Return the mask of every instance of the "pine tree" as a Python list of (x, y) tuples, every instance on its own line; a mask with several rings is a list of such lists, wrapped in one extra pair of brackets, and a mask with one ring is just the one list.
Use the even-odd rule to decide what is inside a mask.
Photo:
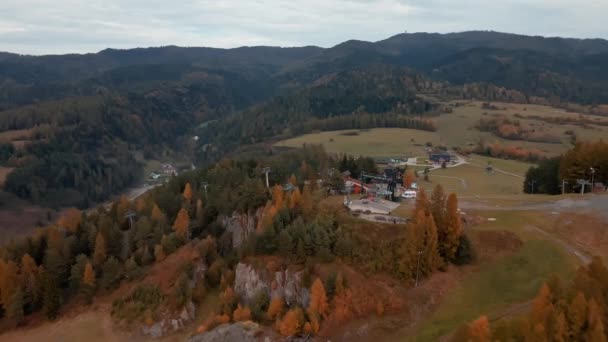
[(27, 253), (22, 256), (21, 261), (21, 285), (23, 289), (23, 296), (24, 306), (29, 307), (30, 309), (34, 307), (39, 300), (37, 291), (38, 285), (38, 268), (34, 259)]
[(95, 242), (95, 247), (93, 257), (93, 265), (97, 267), (101, 266), (105, 261), (107, 256), (106, 253), (106, 244), (104, 236), (99, 231), (98, 233)]
[(313, 215), (314, 206), (311, 187), (307, 184), (308, 185), (305, 185), (302, 193), (301, 202), (301, 208), (302, 214), (305, 218), (309, 218)]
[(447, 203), (447, 207), (445, 227), (443, 238), (439, 238), (442, 247), (440, 251), (444, 251), (442, 255), (450, 261), (454, 261), (458, 249), (460, 244), (460, 240), (463, 233), (462, 223), (460, 214), (458, 211), (458, 200), (456, 194), (453, 193), (448, 196)]
[(287, 230), (284, 229), (279, 233), (278, 238), (278, 247), (280, 252), (282, 256), (288, 258), (292, 256), (294, 248), (292, 239), (290, 235), (287, 231)]
[(23, 321), (24, 317), (24, 302), (22, 289), (18, 286), (11, 297), (10, 302), (7, 309), (7, 315), (16, 325), (20, 325)]
[(44, 280), (43, 291), (43, 307), (46, 315), (49, 320), (55, 320), (58, 316), (61, 305), (61, 300), (60, 291), (58, 287), (56, 279), (51, 275), (44, 271), (43, 282)]
[(82, 284), (81, 290), (87, 302), (90, 303), (95, 290), (95, 273), (93, 267), (90, 262), (87, 262), (83, 273)]
[(189, 219), (188, 212), (183, 207), (178, 213), (178, 214), (173, 225), (173, 228), (176, 233), (184, 240), (188, 239), (189, 229)]

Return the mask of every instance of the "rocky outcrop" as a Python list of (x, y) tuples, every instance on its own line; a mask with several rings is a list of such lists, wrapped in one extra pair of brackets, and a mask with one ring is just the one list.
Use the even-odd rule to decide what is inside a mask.
[(149, 326), (145, 325), (142, 328), (142, 333), (153, 338), (161, 338), (167, 334), (181, 330), (188, 323), (194, 319), (196, 313), (194, 304), (190, 301), (185, 305), (181, 311), (172, 315), (166, 314), (167, 317)]
[(240, 322), (232, 324), (223, 324), (208, 332), (190, 337), (187, 342), (207, 342), (228, 341), (251, 342), (255, 342), (259, 340), (255, 336), (260, 332), (260, 328), (258, 324), (248, 321), (250, 322)]
[(261, 208), (251, 213), (239, 213), (235, 211), (231, 216), (219, 218), (222, 225), (227, 231), (232, 233), (233, 247), (237, 248), (248, 238), (250, 234), (254, 233), (257, 225), (262, 216), (263, 208)]
[(302, 276), (303, 272), (293, 272), (286, 269), (278, 272), (270, 273), (265, 269), (257, 270), (251, 265), (240, 263), (236, 266), (234, 289), (246, 304), (251, 304), (255, 297), (261, 292), (265, 293), (271, 298), (282, 297), (288, 305), (298, 304), (303, 307), (307, 307), (309, 302), (309, 293), (308, 289), (302, 286)]
[[(143, 334), (154, 338), (160, 338), (168, 334), (181, 330), (190, 322), (196, 318), (196, 310), (194, 302), (190, 301), (179, 311), (166, 311), (161, 315), (163, 318), (156, 322), (150, 325), (143, 325), (141, 329)], [(193, 274), (193, 278), (190, 283), (190, 288), (195, 288), (199, 282), (205, 282), (205, 273), (207, 269), (207, 266), (203, 261), (194, 266)]]

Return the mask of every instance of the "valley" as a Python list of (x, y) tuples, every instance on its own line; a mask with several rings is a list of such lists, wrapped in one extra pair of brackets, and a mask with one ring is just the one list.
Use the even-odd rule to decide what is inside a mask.
[(608, 270), (602, 260), (608, 260), (608, 112), (607, 41), (533, 37), (481, 31), (446, 34), (403, 33), (377, 42), (348, 41), (332, 47), (246, 47), (231, 49), (166, 47), (123, 50), (109, 49), (85, 55), (31, 56), (0, 53), (0, 341), (173, 341), (206, 342), (220, 339), (244, 341), (460, 341), (581, 340), (605, 341), (608, 322)]

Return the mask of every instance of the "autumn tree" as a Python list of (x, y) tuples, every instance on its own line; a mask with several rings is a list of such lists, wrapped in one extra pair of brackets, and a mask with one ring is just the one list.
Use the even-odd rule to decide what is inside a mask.
[(189, 228), (189, 219), (188, 212), (183, 207), (178, 213), (174, 223), (173, 226), (174, 231), (183, 239), (185, 240), (188, 238)]
[(162, 246), (160, 244), (156, 244), (154, 250), (154, 255), (157, 262), (159, 262), (165, 259), (166, 257), (166, 255), (164, 251)]
[(19, 268), (17, 264), (12, 261), (6, 262), (0, 259), (0, 299), (5, 310), (11, 307), (12, 302), (15, 293), (19, 287), (19, 280), (18, 276)]
[(252, 320), (251, 319), (251, 312), (249, 308), (247, 307), (242, 307), (239, 303), (237, 307), (234, 311), (233, 314), (233, 319), (235, 322)]
[(443, 241), (445, 239), (445, 235), (447, 235), (445, 222), (446, 220), (446, 196), (442, 186), (439, 184), (435, 186), (435, 187), (431, 195), (430, 206), (431, 212), (434, 220), (438, 230), (439, 241)]
[(154, 203), (153, 208), (151, 213), (151, 217), (152, 221), (158, 224), (159, 223), (164, 223), (166, 219), (165, 215), (164, 215), (156, 203), (155, 205)]
[(490, 328), (488, 318), (485, 316), (481, 316), (481, 317), (470, 323), (468, 327), (469, 338), (468, 341), (475, 342), (491, 342), (491, 337)]
[(302, 199), (302, 195), (299, 189), (299, 188), (296, 187), (291, 193), (289, 203), (289, 208), (292, 209), (297, 208), (301, 205)]
[(277, 318), (282, 314), (284, 307), (284, 302), (283, 298), (279, 297), (276, 297), (271, 300), (267, 311), (267, 315), (268, 319), (273, 320)]
[(569, 326), (569, 334), (570, 338), (575, 339), (578, 337), (583, 335), (583, 331), (585, 324), (587, 320), (588, 308), (588, 304), (586, 299), (583, 293), (578, 292), (571, 302), (568, 308), (567, 315)]
[(440, 246), (440, 254), (448, 260), (453, 261), (455, 258), (460, 242), (463, 231), (461, 216), (458, 210), (458, 200), (456, 194), (452, 193), (448, 196), (447, 203), (447, 207), (444, 226), (446, 228), (439, 230), (442, 232), (439, 236)]
[(273, 187), (272, 192), (272, 197), (274, 206), (278, 212), (285, 204), (284, 193), (282, 186), (277, 184)]
[(279, 322), (278, 327), (279, 333), (284, 336), (293, 336), (297, 334), (302, 326), (303, 316), (303, 311), (299, 308), (295, 308), (288, 311), (281, 321)]
[(22, 256), (21, 261), (21, 281), (20, 281), (23, 292), (24, 306), (32, 308), (39, 302), (40, 298), (40, 291), (39, 291), (41, 284), (39, 284), (38, 275), (38, 267), (34, 259), (27, 253)]
[(405, 175), (403, 182), (404, 187), (407, 188), (411, 188), (411, 187), (415, 180), (415, 176), (413, 171), (409, 170), (408, 170)]
[(104, 236), (103, 236), (100, 231), (97, 235), (95, 242), (95, 247), (93, 257), (93, 265), (97, 267), (102, 265), (105, 261), (107, 256), (106, 251), (106, 244)]
[(329, 307), (325, 289), (322, 281), (318, 277), (313, 283), (311, 290), (310, 302), (308, 307), (308, 311), (310, 315), (319, 315), (325, 317), (327, 314)]
[(190, 202), (191, 202), (193, 197), (193, 192), (190, 183), (188, 183), (190, 182), (186, 183), (182, 194), (185, 201)]
[(63, 228), (64, 228), (73, 233), (76, 232), (82, 221), (82, 215), (81, 211), (75, 208), (68, 208), (63, 214), (58, 221), (58, 225)]

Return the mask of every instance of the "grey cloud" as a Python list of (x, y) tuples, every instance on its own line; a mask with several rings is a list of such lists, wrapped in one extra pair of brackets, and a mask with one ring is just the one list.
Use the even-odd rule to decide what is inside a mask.
[(316, 45), (328, 47), (349, 39), (376, 41), (404, 31), (452, 32), (475, 29), (488, 29), (514, 33), (577, 37), (608, 37), (608, 30), (603, 23), (603, 15), (608, 12), (608, 2), (601, 0), (579, 0), (574, 7), (570, 0), (507, 0), (503, 1), (473, 0), (311, 0), (304, 1), (262, 0), (91, 0), (87, 1), (77, 0), (3, 0), (0, 4), (0, 50), (33, 54), (79, 52), (94, 52), (108, 47), (121, 48), (168, 45), (232, 47), (247, 45), (276, 45), (285, 46)]

